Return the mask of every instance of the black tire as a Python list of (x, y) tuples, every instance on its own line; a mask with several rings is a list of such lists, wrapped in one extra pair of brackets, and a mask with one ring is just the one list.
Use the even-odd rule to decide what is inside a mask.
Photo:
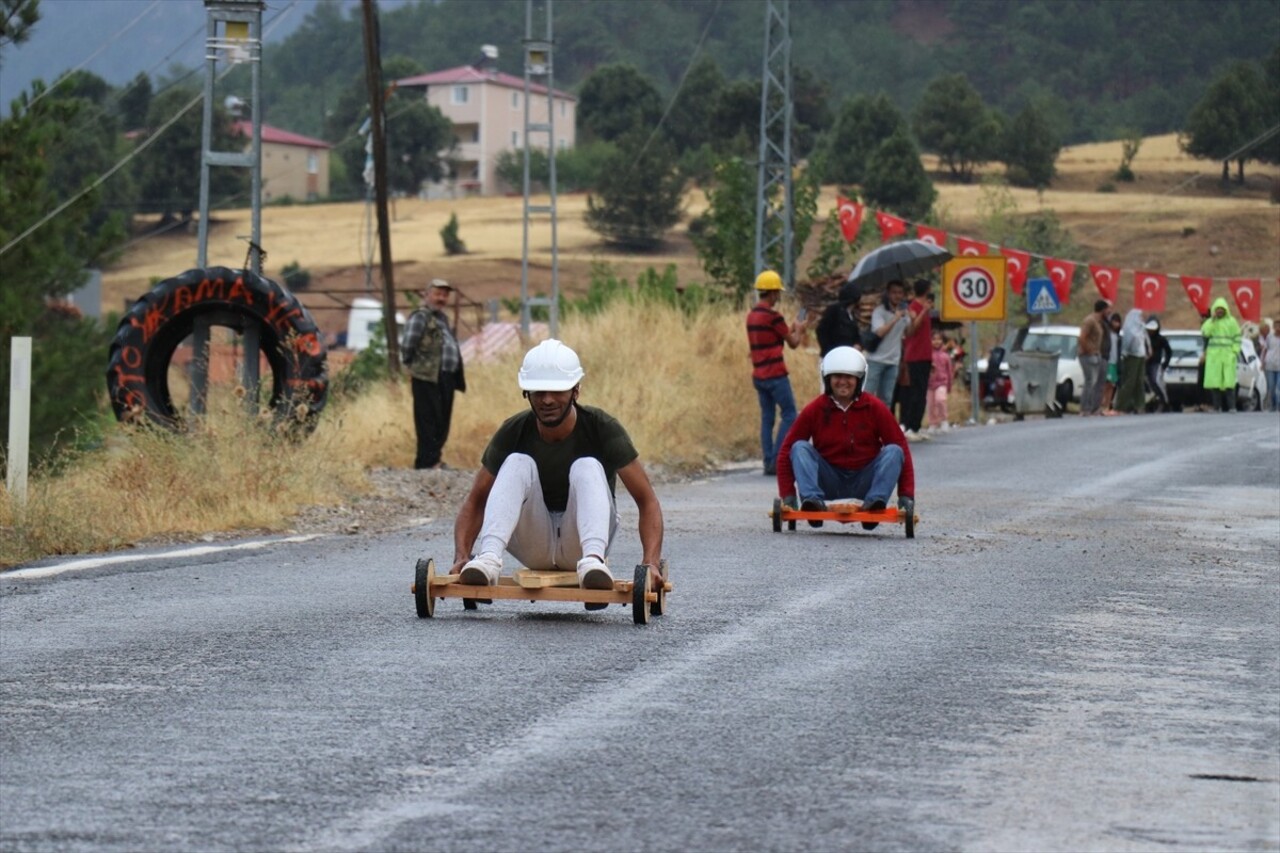
[(782, 502), (780, 498), (775, 498), (773, 502), (772, 515), (772, 528), (774, 533), (780, 533), (782, 529)]
[(169, 365), (179, 344), (192, 334), (197, 317), (241, 331), (252, 324), (258, 328), (261, 354), (266, 358), (272, 375), (269, 405), (279, 422), (298, 425), (307, 431), (313, 429), (327, 398), (328, 384), (325, 343), (312, 317), (291, 292), (276, 282), (246, 270), (212, 267), (190, 270), (160, 283), (134, 303), (119, 323), (111, 345), (106, 379), (110, 400), (117, 419), (124, 421), (142, 417), (168, 428), (181, 428), (183, 419), (171, 400), (168, 378)]
[(664, 558), (659, 565), (659, 572), (663, 582), (663, 587), (657, 590), (657, 601), (650, 603), (650, 615), (655, 616), (661, 616), (665, 614), (667, 609), (665, 584), (669, 577), (669, 570), (667, 561)]
[(650, 613), (649, 603), (647, 599), (647, 593), (649, 589), (649, 568), (642, 564), (636, 566), (634, 573), (634, 581), (632, 593), (632, 604), (633, 620), (635, 624), (641, 625), (649, 623)]
[(430, 618), (434, 617), (435, 600), (430, 591), (430, 581), (435, 576), (434, 561), (429, 559), (418, 559), (415, 570), (414, 599), (418, 618)]

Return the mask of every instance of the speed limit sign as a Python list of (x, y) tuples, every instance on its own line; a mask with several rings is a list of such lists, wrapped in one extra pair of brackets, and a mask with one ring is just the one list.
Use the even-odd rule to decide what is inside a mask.
[(1003, 320), (1006, 315), (1006, 258), (1002, 256), (990, 257), (962, 257), (951, 259), (943, 268), (941, 319), (945, 321), (988, 320)]

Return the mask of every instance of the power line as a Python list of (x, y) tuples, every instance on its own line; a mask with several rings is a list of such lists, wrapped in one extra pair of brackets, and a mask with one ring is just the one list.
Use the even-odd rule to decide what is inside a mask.
[(100, 54), (159, 5), (160, 0), (154, 0), (147, 8), (113, 36), (107, 40), (95, 51), (78, 65), (62, 74), (50, 87), (39, 94), (28, 106), (33, 106), (50, 91), (72, 75), (79, 71)]

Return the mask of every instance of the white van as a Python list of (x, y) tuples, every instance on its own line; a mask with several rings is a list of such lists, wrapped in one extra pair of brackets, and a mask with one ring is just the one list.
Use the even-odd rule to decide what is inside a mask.
[[(374, 298), (358, 297), (353, 300), (346, 334), (346, 346), (353, 351), (361, 351), (369, 346), (375, 329), (383, 323), (382, 303)], [(398, 328), (403, 327), (405, 320), (405, 316), (398, 311), (395, 316)]]

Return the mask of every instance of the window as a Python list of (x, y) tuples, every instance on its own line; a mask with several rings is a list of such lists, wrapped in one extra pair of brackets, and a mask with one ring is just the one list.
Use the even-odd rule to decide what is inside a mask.
[(520, 143), (519, 140), (520, 132), (513, 130), (511, 133), (511, 144), (513, 148), (518, 148)]
[(307, 159), (307, 170), (308, 174), (318, 174), (319, 168), (319, 159), (317, 153), (314, 151), (309, 151)]
[(469, 87), (464, 85), (452, 86), (451, 95), (451, 103), (456, 104), (467, 104), (469, 101)]
[(511, 92), (511, 105), (512, 109), (519, 109), (520, 105), (520, 92)]
[(480, 143), (480, 130), (478, 125), (474, 125), (471, 132), (471, 137), (470, 141), (474, 143)]

